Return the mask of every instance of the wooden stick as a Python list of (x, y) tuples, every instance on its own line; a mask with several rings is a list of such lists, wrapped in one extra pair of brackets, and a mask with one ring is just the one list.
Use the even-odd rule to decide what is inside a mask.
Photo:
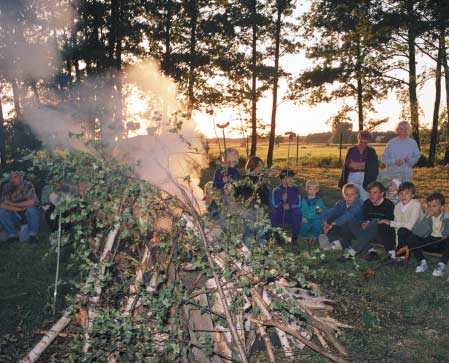
[[(23, 363), (33, 363), (37, 361), (41, 355), (46, 349), (54, 340), (63, 329), (68, 325), (70, 321), (70, 317), (72, 313), (71, 309), (67, 309), (62, 316), (52, 327), (49, 331), (32, 349), (23, 359), (18, 362)], [(119, 225), (116, 225), (113, 230), (111, 230), (109, 234), (102, 254), (99, 262), (101, 262), (105, 259), (112, 249), (115, 238), (119, 229)], [(95, 272), (91, 271), (87, 280), (87, 281), (91, 281), (94, 277), (94, 273)]]
[(69, 324), (71, 312), (66, 311), (63, 315), (51, 328), (41, 339), (25, 357), (20, 360), (19, 363), (32, 363), (36, 362), (49, 345), (50, 345), (65, 327)]
[[(96, 310), (95, 307), (99, 302), (101, 297), (102, 289), (99, 277), (93, 273), (90, 279), (94, 278), (95, 295), (88, 299), (89, 303), (87, 324), (86, 325), (85, 338), (85, 342), (82, 349), (84, 353), (88, 352), (91, 346), (90, 341), (90, 332), (92, 331), (94, 323)], [(107, 238), (106, 243), (99, 261), (100, 267), (100, 271), (99, 275), (104, 275), (106, 269), (106, 265), (102, 263), (110, 253), (113, 247), (115, 239), (117, 235), (120, 228), (120, 224), (116, 224), (113, 228), (109, 233)]]
[[(139, 283), (143, 281), (143, 278), (145, 271), (150, 259), (150, 251), (146, 244), (144, 246), (144, 251), (142, 259), (139, 266), (136, 271), (135, 283), (134, 287), (130, 287), (130, 290), (135, 290)], [(132, 293), (127, 299), (124, 310), (123, 315), (125, 316), (129, 316), (136, 305), (139, 298), (136, 291), (131, 291)], [(117, 360), (120, 353), (121, 344), (117, 344), (117, 349), (109, 355), (108, 359), (108, 363), (115, 363)]]
[(339, 363), (350, 363), (345, 359), (337, 356), (323, 349), (319, 346), (313, 342), (305, 338), (297, 331), (289, 327), (285, 324), (281, 322), (274, 319), (268, 320), (263, 321), (255, 319), (250, 319), (256, 323), (275, 327), (281, 330), (294, 337), (313, 350), (318, 353), (324, 356), (332, 361)]
[[(213, 261), (209, 249), (210, 249), (210, 245), (199, 220), (199, 218), (192, 204), (190, 207), (193, 217), (194, 224), (203, 242), (204, 249), (209, 265), (212, 270), (212, 274), (217, 286), (218, 290), (218, 294), (221, 302), (223, 306), (225, 315), (230, 329), (232, 337), (236, 345), (241, 359), (243, 363), (248, 363), (245, 350), (241, 342), (228, 308), (228, 303), (223, 290), (221, 286), (219, 278), (215, 270), (214, 262)], [(186, 202), (190, 204), (190, 200), (186, 194)], [(181, 190), (185, 195), (186, 193), (181, 187)]]
[(320, 343), (324, 349), (328, 349), (329, 347), (327, 343), (323, 337), (322, 336), (320, 332), (317, 328), (313, 327), (314, 332), (320, 342)]
[(259, 324), (258, 326), (257, 324), (257, 329), (260, 335), (263, 339), (266, 347), (269, 358), (271, 363), (276, 363), (276, 359), (273, 351), (273, 347), (269, 338), (264, 327), (264, 326)]
[[(253, 299), (266, 319), (270, 320), (274, 318), (273, 317), (270, 311), (267, 303), (261, 295), (257, 291), (254, 287), (250, 289)], [(275, 329), (280, 341), (286, 357), (293, 357), (293, 352), (292, 350), (286, 334), (280, 329)]]

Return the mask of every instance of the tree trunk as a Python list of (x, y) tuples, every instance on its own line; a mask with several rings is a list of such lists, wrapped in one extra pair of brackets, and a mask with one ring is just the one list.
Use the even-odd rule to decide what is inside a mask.
[(172, 1), (168, 0), (165, 7), (166, 8), (165, 27), (165, 37), (164, 42), (165, 50), (162, 62), (162, 69), (166, 75), (170, 75), (171, 67), (171, 47), (170, 49), (171, 41), (171, 31), (172, 9)]
[(251, 136), (251, 145), (250, 156), (256, 156), (257, 138), (257, 75), (256, 71), (257, 53), (257, 0), (253, 0), (251, 4), (252, 26), (252, 64), (251, 62), (252, 70), (252, 84), (251, 93), (252, 99), (251, 122), (252, 131)]
[(441, 72), (443, 52), (443, 48), (444, 44), (443, 40), (445, 35), (442, 29), (439, 36), (439, 45), (438, 52), (436, 69), (435, 74), (435, 100), (433, 114), (433, 118), (431, 134), (429, 153), (429, 164), (434, 165), (436, 158), (436, 151), (438, 139), (438, 130), (439, 112), (441, 100), (441, 78), (442, 74)]
[(415, 19), (413, 6), (415, 2), (412, 0), (408, 0), (407, 5), (408, 27), (408, 54), (409, 76), (409, 92), (410, 112), (412, 135), (420, 148), (419, 125), (419, 116), (418, 112), (417, 87), (416, 62), (415, 41), (416, 36), (415, 31)]
[(358, 38), (357, 43), (357, 55), (356, 68), (357, 90), (357, 101), (358, 119), (358, 123), (359, 131), (362, 131), (364, 127), (364, 123), (363, 102), (363, 85), (362, 80), (361, 63), (362, 65), (361, 52), (360, 41)]
[(5, 171), (6, 167), (6, 142), (5, 140), (6, 136), (5, 129), (3, 112), (1, 98), (1, 92), (0, 95), (0, 162), (2, 170), (3, 171)]
[(115, 80), (116, 102), (115, 123), (121, 136), (122, 136), (124, 130), (123, 119), (123, 91), (122, 72), (121, 74), (122, 66), (122, 61), (121, 57), (122, 53), (122, 42), (120, 25), (121, 13), (121, 8), (118, 9), (117, 39), (116, 44), (115, 71)]
[(271, 168), (273, 161), (273, 155), (275, 138), (276, 126), (277, 99), (278, 86), (279, 74), (279, 63), (280, 43), (281, 21), (282, 10), (281, 8), (280, 1), (277, 1), (277, 15), (275, 33), (275, 51), (274, 55), (275, 59), (274, 69), (273, 92), (272, 112), (271, 119), (271, 124), (269, 140), (269, 144), (267, 158), (267, 166)]
[(34, 95), (35, 102), (37, 106), (40, 106), (40, 96), (38, 91), (37, 84), (35, 80), (32, 80), (31, 83), (32, 90)]
[(443, 53), (442, 58), (443, 62), (442, 62), (444, 70), (445, 85), (446, 97), (446, 137), (447, 143), (445, 152), (444, 161), (443, 159), (444, 164), (449, 164), (449, 68), (448, 61), (447, 59), (448, 55), (446, 47), (445, 38), (443, 38), (443, 48), (442, 46)]
[(187, 6), (189, 7), (191, 32), (190, 37), (190, 59), (188, 85), (188, 93), (189, 105), (188, 110), (187, 117), (190, 118), (192, 113), (195, 101), (194, 90), (195, 77), (196, 55), (196, 43), (197, 41), (196, 36), (198, 15), (197, 8), (197, 4), (196, 0), (190, 0)]
[(15, 109), (16, 113), (16, 119), (21, 120), (23, 117), (23, 115), (20, 103), (20, 92), (18, 87), (16, 78), (12, 77), (11, 81), (13, 94), (14, 104)]

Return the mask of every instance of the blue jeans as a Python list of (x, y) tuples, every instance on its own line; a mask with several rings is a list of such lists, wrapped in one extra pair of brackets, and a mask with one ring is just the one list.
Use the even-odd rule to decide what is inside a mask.
[(320, 218), (316, 218), (314, 219), (308, 219), (307, 223), (302, 223), (301, 226), (301, 238), (305, 241), (308, 237), (308, 233), (311, 229), (312, 233), (312, 238), (317, 240), (318, 236), (322, 233), (322, 225), (321, 220)]
[[(9, 237), (17, 237), (17, 228), (20, 223), (22, 219), (18, 213), (5, 209), (0, 208), (0, 224), (3, 228)], [(37, 235), (39, 228), (40, 213), (38, 208), (34, 207), (26, 208), (25, 212), (29, 233), (32, 237), (33, 236)]]

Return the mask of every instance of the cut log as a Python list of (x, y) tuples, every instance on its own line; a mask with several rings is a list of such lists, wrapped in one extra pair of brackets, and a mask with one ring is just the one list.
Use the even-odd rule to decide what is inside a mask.
[(109, 233), (104, 248), (99, 261), (99, 270), (96, 274), (95, 271), (90, 277), (90, 281), (87, 282), (93, 283), (95, 287), (95, 295), (88, 299), (89, 304), (88, 309), (88, 315), (84, 337), (85, 337), (85, 342), (83, 346), (83, 352), (86, 353), (89, 351), (91, 345), (90, 342), (90, 334), (93, 328), (95, 317), (96, 310), (95, 307), (99, 302), (101, 297), (102, 289), (99, 276), (103, 276), (106, 270), (106, 265), (103, 263), (110, 254), (112, 250), (116, 236), (117, 236), (120, 226), (118, 223)]
[(24, 358), (20, 359), (19, 363), (33, 363), (37, 361), (42, 354), (47, 348), (55, 339), (65, 328), (70, 322), (70, 318), (71, 312), (66, 311), (63, 315), (51, 328)]

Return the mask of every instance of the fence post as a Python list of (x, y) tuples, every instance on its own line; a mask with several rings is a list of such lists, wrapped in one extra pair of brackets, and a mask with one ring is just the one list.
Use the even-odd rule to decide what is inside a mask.
[(343, 135), (343, 131), (340, 136), (339, 154), (339, 163), (341, 167), (342, 164), (342, 151)]
[(299, 163), (299, 135), (297, 135), (296, 140), (296, 165), (300, 164)]

